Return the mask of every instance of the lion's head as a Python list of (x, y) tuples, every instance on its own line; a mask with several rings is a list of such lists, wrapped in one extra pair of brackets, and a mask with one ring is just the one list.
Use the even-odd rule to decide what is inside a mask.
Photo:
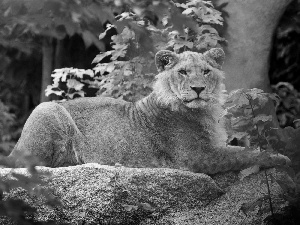
[(157, 79), (153, 87), (159, 101), (161, 103), (165, 105), (169, 105), (173, 108), (177, 108), (182, 105), (192, 109), (205, 108), (218, 104), (223, 104), (225, 88), (223, 83), (224, 77), (223, 72), (220, 70), (223, 63), (225, 54), (221, 48), (213, 48), (203, 54), (189, 51), (179, 54), (166, 50), (159, 51), (155, 56), (155, 60), (157, 68), (160, 73), (156, 77)]

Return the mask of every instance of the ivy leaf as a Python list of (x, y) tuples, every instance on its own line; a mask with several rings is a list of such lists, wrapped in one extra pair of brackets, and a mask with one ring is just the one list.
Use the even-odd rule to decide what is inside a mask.
[(227, 98), (227, 103), (232, 103), (236, 105), (237, 107), (241, 107), (245, 105), (249, 105), (249, 100), (248, 100), (246, 95), (247, 91), (244, 89), (238, 89), (230, 92)]
[(143, 209), (147, 211), (151, 211), (151, 212), (155, 210), (153, 208), (150, 204), (146, 203), (139, 203), (138, 205)]
[(82, 69), (70, 69), (69, 73), (73, 74), (77, 77), (82, 79), (83, 77), (83, 75), (87, 75), (91, 77), (94, 77), (94, 73), (93, 70), (89, 69), (88, 70)]
[(275, 108), (277, 108), (279, 106), (280, 102), (280, 98), (277, 94), (273, 93), (271, 93), (268, 95), (271, 100), (272, 98), (274, 105), (275, 103)]
[(231, 121), (232, 128), (237, 128), (248, 125), (252, 125), (252, 116), (247, 116), (249, 117), (241, 117), (233, 118)]
[(122, 205), (127, 212), (129, 212), (134, 211), (138, 209), (138, 206), (125, 204), (122, 204)]
[(115, 27), (114, 25), (108, 23), (106, 26), (106, 30), (102, 33), (101, 32), (98, 38), (100, 39), (103, 39), (106, 35), (107, 32), (111, 29)]
[(256, 199), (255, 201), (247, 203), (243, 203), (240, 208), (240, 212), (241, 211), (246, 215), (250, 212), (254, 211), (257, 206), (258, 206), (260, 209), (264, 200), (265, 202), (265, 197), (261, 197), (263, 198)]
[(62, 82), (66, 82), (67, 78), (67, 76), (69, 73), (70, 69), (73, 69), (71, 68), (64, 68), (60, 69), (55, 69), (53, 74), (51, 74), (51, 77), (53, 77), (54, 86), (58, 87), (60, 79)]
[(183, 11), (182, 14), (187, 15), (191, 14), (191, 13), (195, 12), (196, 8), (194, 7), (190, 7), (192, 8), (188, 8)]
[(135, 37), (135, 32), (134, 32), (130, 29), (127, 27), (125, 27), (122, 32), (121, 35), (124, 42), (128, 42), (130, 39), (134, 39)]
[(76, 94), (82, 97), (86, 96), (85, 95), (85, 92), (83, 91), (78, 91), (76, 92), (67, 94), (69, 98), (73, 99)]
[[(284, 166), (276, 167), (277, 172), (278, 171), (282, 171), (288, 174), (291, 178), (295, 179), (295, 175), (296, 177), (294, 169), (289, 166), (285, 166), (287, 165)], [(298, 174), (300, 175), (300, 173)], [(300, 178), (300, 176), (298, 177)]]
[(184, 35), (184, 25), (190, 28), (195, 31), (199, 30), (198, 29), (198, 26), (195, 20), (194, 21), (191, 17), (185, 16), (187, 15), (182, 14), (178, 8), (174, 6), (171, 7), (171, 12), (169, 22), (173, 25), (173, 29), (178, 31), (180, 34)]
[(223, 25), (223, 18), (221, 17), (221, 13), (218, 11), (212, 8), (210, 8), (206, 7), (207, 13), (202, 16), (202, 19), (204, 23), (209, 23), (214, 24)]
[(110, 63), (108, 63), (106, 69), (107, 72), (110, 73), (114, 71), (115, 67), (116, 67), (114, 62)]
[(106, 70), (108, 63), (100, 63), (96, 65), (97, 66), (92, 69), (96, 72), (94, 73), (100, 73), (102, 76), (106, 71)]
[(98, 63), (104, 58), (111, 55), (113, 51), (107, 51), (102, 53), (101, 53), (96, 56), (92, 62), (93, 63)]
[(93, 36), (94, 36), (90, 31), (86, 30), (82, 33), (82, 36), (84, 43), (87, 49), (89, 47), (93, 44)]
[(80, 19), (82, 15), (78, 13), (73, 11), (72, 13), (71, 11), (71, 16), (72, 20), (76, 23), (80, 23)]
[(283, 177), (280, 179), (276, 179), (276, 181), (281, 188), (285, 193), (289, 193), (292, 194), (294, 193), (296, 189), (296, 185), (294, 181), (289, 177)]
[(238, 140), (243, 140), (241, 139), (245, 137), (249, 135), (248, 134), (247, 132), (233, 132), (235, 133), (231, 134), (229, 140), (228, 138), (228, 142), (229, 142), (235, 138)]
[(260, 98), (263, 94), (263, 90), (256, 88), (252, 88), (254, 89), (247, 90), (247, 94), (251, 96), (253, 100), (257, 98)]
[(94, 74), (93, 70), (89, 69), (87, 70), (85, 70), (84, 74), (90, 76), (90, 77), (94, 77), (95, 74)]
[(52, 85), (48, 85), (45, 91), (45, 95), (48, 96), (52, 94), (54, 94), (58, 96), (63, 96), (61, 95), (65, 92), (62, 90), (55, 90), (51, 89), (54, 87)]
[(124, 73), (123, 71), (124, 76), (129, 76), (133, 74), (133, 72), (130, 64), (129, 63), (127, 64), (123, 67)]
[(113, 50), (111, 60), (116, 60), (120, 57), (124, 57), (126, 55), (126, 51), (128, 46), (128, 44), (116, 44), (112, 46), (114, 48), (114, 52)]
[(253, 119), (253, 123), (255, 124), (259, 121), (265, 122), (268, 121), (272, 121), (272, 115), (266, 115), (260, 114), (262, 115), (258, 115)]
[(178, 39), (176, 40), (171, 40), (169, 43), (169, 45), (173, 46), (175, 51), (177, 51), (181, 48), (186, 46), (187, 47), (190, 49), (194, 48), (193, 47), (193, 42), (186, 41)]
[(259, 167), (258, 165), (254, 165), (254, 166), (247, 168), (241, 171), (240, 170), (239, 176), (240, 180), (242, 180), (247, 177), (251, 175), (251, 174), (255, 174), (259, 172)]
[(67, 86), (68, 88), (72, 88), (76, 90), (77, 91), (81, 90), (83, 87), (85, 85), (75, 79), (68, 79), (67, 82)]

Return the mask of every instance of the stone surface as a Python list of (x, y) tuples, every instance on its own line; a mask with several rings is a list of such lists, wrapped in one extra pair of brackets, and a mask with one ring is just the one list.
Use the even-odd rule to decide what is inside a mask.
[[(104, 166), (97, 164), (85, 164), (85, 165), (57, 168), (38, 167), (38, 171), (49, 172), (49, 176), (41, 176), (47, 188), (51, 188), (50, 193), (61, 201), (63, 206), (52, 208), (44, 205), (45, 199), (31, 196), (24, 190), (17, 189), (5, 194), (5, 198), (20, 198), (25, 200), (33, 206), (37, 208), (38, 212), (35, 216), (35, 220), (42, 221), (56, 220), (60, 224), (64, 223), (77, 224), (85, 220), (85, 224), (162, 224), (226, 224), (230, 225), (239, 224), (246, 219), (247, 224), (259, 224), (265, 215), (258, 216), (254, 213), (246, 217), (239, 209), (243, 203), (255, 200), (255, 198), (267, 193), (266, 187), (259, 182), (265, 176), (263, 172), (246, 178), (240, 182), (236, 173), (229, 173), (218, 175), (212, 178), (204, 174), (198, 174), (186, 171), (163, 168), (128, 168), (120, 166)], [(12, 169), (0, 169), (0, 177), (7, 179), (12, 179), (11, 173)], [(273, 184), (271, 192), (275, 195), (279, 193), (279, 187)], [(25, 169), (14, 169), (15, 173), (28, 174)], [(7, 224), (3, 219), (1, 224)]]

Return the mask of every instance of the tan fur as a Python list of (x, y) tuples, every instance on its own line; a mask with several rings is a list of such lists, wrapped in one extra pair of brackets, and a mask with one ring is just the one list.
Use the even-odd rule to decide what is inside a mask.
[[(239, 170), (252, 165), (257, 164), (268, 167), (278, 164), (284, 164), (288, 161), (285, 156), (263, 154), (257, 151), (244, 151), (243, 148), (226, 146), (227, 135), (220, 116), (225, 95), (223, 80), (224, 76), (220, 69), (224, 59), (224, 52), (220, 49), (213, 49), (203, 54), (192, 52), (185, 52), (181, 54), (176, 54), (169, 51), (159, 51), (156, 56), (156, 64), (160, 72), (157, 76), (153, 91), (150, 95), (136, 103), (131, 103), (110, 98), (82, 98), (59, 104), (51, 102), (40, 104), (33, 112), (25, 124), (20, 140), (9, 157), (15, 158), (24, 153), (38, 157), (44, 165), (53, 167), (73, 165), (90, 162), (111, 165), (117, 163), (131, 167), (165, 167), (186, 169), (197, 172), (202, 172), (210, 174), (232, 170)], [(21, 166), (23, 162), (19, 160), (17, 165)]]

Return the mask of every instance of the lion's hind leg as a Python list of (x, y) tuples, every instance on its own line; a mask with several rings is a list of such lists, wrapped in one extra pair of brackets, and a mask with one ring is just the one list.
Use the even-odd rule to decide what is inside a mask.
[(45, 102), (36, 107), (26, 122), (22, 131), (21, 137), (9, 157), (10, 158), (16, 159), (16, 166), (19, 167), (26, 166), (24, 160), (21, 156), (31, 156), (38, 160), (41, 165), (52, 167), (69, 166), (83, 163), (80, 152), (85, 144), (85, 140), (68, 111), (62, 106), (53, 102)]

